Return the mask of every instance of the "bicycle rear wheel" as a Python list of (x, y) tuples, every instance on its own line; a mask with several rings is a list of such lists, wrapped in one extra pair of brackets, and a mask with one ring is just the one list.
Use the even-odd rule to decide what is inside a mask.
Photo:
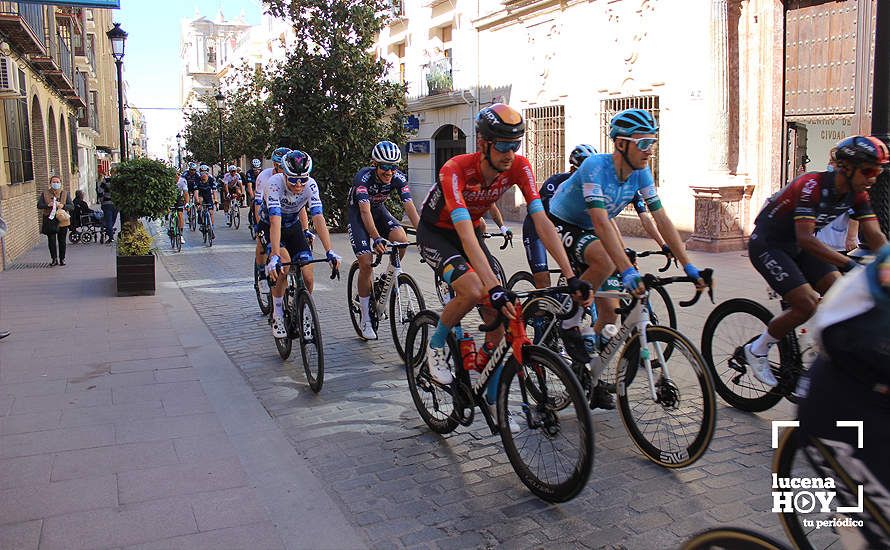
[[(640, 451), (655, 463), (668, 468), (678, 468), (691, 465), (704, 454), (713, 436), (716, 425), (716, 399), (710, 373), (694, 345), (678, 332), (668, 327), (650, 325), (645, 329), (648, 343), (646, 353), (651, 360), (656, 399), (652, 398), (649, 379), (641, 354), (639, 334), (633, 335), (625, 345), (618, 362), (617, 393), (620, 416), (630, 436)], [(668, 359), (663, 352), (669, 345), (676, 349)]]
[(401, 273), (396, 282), (396, 288), (390, 293), (389, 314), (392, 337), (397, 351), (402, 360), (406, 360), (404, 343), (406, 334), (412, 320), (421, 310), (425, 309), (425, 303), (421, 292), (415, 280), (408, 273)]
[[(350, 268), (347, 281), (347, 301), (352, 325), (356, 333), (360, 338), (364, 339), (361, 328), (362, 318), (360, 300), (358, 293), (359, 263), (356, 259)], [(369, 300), (369, 313), (375, 333), (379, 330), (379, 320), (376, 313), (376, 296), (375, 298), (372, 284), (371, 293)]]
[(254, 286), (257, 300), (260, 310), (264, 316), (270, 314), (272, 307), (271, 291), (267, 279), (260, 277), (260, 274), (254, 265)]
[[(532, 345), (523, 347), (523, 364), (519, 363), (512, 357), (504, 367), (498, 383), (497, 419), (504, 448), (515, 471), (525, 485), (538, 497), (549, 502), (565, 502), (575, 497), (586, 485), (593, 465), (594, 447), (593, 427), (587, 402), (577, 379), (554, 353), (542, 347)], [(508, 415), (521, 427), (518, 433), (512, 433), (509, 426)], [(538, 388), (538, 392), (528, 392), (529, 385)]]
[[(438, 314), (429, 310), (423, 310), (412, 320), (407, 331), (405, 347), (406, 355), (406, 372), (409, 390), (416, 408), (424, 422), (436, 433), (445, 434), (454, 430), (458, 424), (455, 412), (454, 401), (449, 389), (437, 384), (430, 376), (426, 356), (429, 337), (439, 322)], [(452, 368), (459, 355), (455, 338), (450, 334), (445, 348), (447, 361)]]
[(680, 550), (788, 550), (787, 546), (768, 536), (746, 529), (730, 527), (720, 527), (696, 534), (693, 538), (684, 543)]
[[(707, 318), (702, 331), (701, 351), (707, 365), (711, 371), (717, 393), (729, 404), (738, 409), (750, 412), (760, 412), (770, 409), (782, 399), (782, 394), (770, 388), (755, 378), (749, 369), (742, 348), (757, 338), (764, 330), (773, 316), (769, 310), (752, 300), (736, 298), (720, 303)], [(781, 368), (781, 357), (787, 357), (785, 350), (787, 345), (784, 339), (771, 349), (769, 357), (772, 369), (777, 375)]]
[(294, 303), (295, 299), (290, 289), (285, 292), (284, 298), (283, 309), (284, 323), (287, 328), (288, 334), (285, 338), (275, 338), (275, 343), (281, 358), (285, 360), (290, 356), (292, 349), (292, 334), (290, 330), (293, 322), (295, 322), (294, 316), (296, 313), (296, 308)]
[(506, 288), (515, 292), (523, 292), (535, 289), (534, 278), (530, 272), (526, 271), (518, 271), (511, 276), (506, 284)]
[(317, 394), (321, 389), (324, 379), (324, 362), (322, 336), (318, 316), (312, 299), (307, 290), (302, 289), (297, 296), (296, 304), (297, 318), (296, 329), (299, 338), (302, 360), (307, 380), (311, 389)]

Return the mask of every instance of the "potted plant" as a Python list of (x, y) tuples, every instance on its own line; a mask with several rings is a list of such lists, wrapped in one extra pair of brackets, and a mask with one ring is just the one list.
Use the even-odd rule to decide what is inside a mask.
[(155, 291), (155, 259), (152, 247), (153, 240), (141, 222), (141, 218), (158, 219), (175, 203), (178, 191), (176, 184), (177, 175), (174, 169), (159, 161), (145, 158), (138, 158), (123, 162), (116, 167), (111, 178), (110, 186), (113, 204), (121, 213), (121, 231), (118, 239), (117, 256), (117, 292), (118, 296), (135, 295), (153, 295)]

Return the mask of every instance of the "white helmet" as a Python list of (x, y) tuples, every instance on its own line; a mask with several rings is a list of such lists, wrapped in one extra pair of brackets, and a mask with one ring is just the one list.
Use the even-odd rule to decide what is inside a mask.
[(255, 168), (260, 168), (262, 164), (260, 160), (261, 159), (253, 159), (252, 162), (252, 166)]
[(229, 165), (227, 168), (227, 171), (231, 172), (232, 171), (237, 171), (237, 167), (233, 165)]
[(381, 141), (375, 145), (372, 151), (371, 160), (378, 163), (400, 163), (402, 159), (401, 151), (397, 145), (390, 141)]

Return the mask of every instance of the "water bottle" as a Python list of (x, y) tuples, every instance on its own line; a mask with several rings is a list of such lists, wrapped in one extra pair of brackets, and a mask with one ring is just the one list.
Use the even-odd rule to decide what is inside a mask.
[(458, 337), (459, 350), (465, 371), (473, 370), (476, 366), (476, 346), (473, 337), (468, 333), (464, 333)]
[(592, 358), (598, 351), (598, 337), (591, 326), (585, 326), (580, 332), (587, 352)]
[(612, 338), (617, 335), (618, 329), (616, 325), (612, 324), (605, 324), (602, 329), (599, 341), (600, 349), (604, 349), (609, 343)]

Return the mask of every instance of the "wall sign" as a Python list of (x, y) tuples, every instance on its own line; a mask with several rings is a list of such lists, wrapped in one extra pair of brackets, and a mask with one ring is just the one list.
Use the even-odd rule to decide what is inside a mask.
[(430, 140), (421, 140), (419, 141), (409, 141), (407, 144), (407, 152), (410, 154), (430, 154)]
[(30, 0), (31, 3), (40, 4), (50, 4), (60, 6), (85, 7), (90, 8), (95, 8), (120, 9), (120, 0), (69, 0), (65, 1), (51, 0)]

